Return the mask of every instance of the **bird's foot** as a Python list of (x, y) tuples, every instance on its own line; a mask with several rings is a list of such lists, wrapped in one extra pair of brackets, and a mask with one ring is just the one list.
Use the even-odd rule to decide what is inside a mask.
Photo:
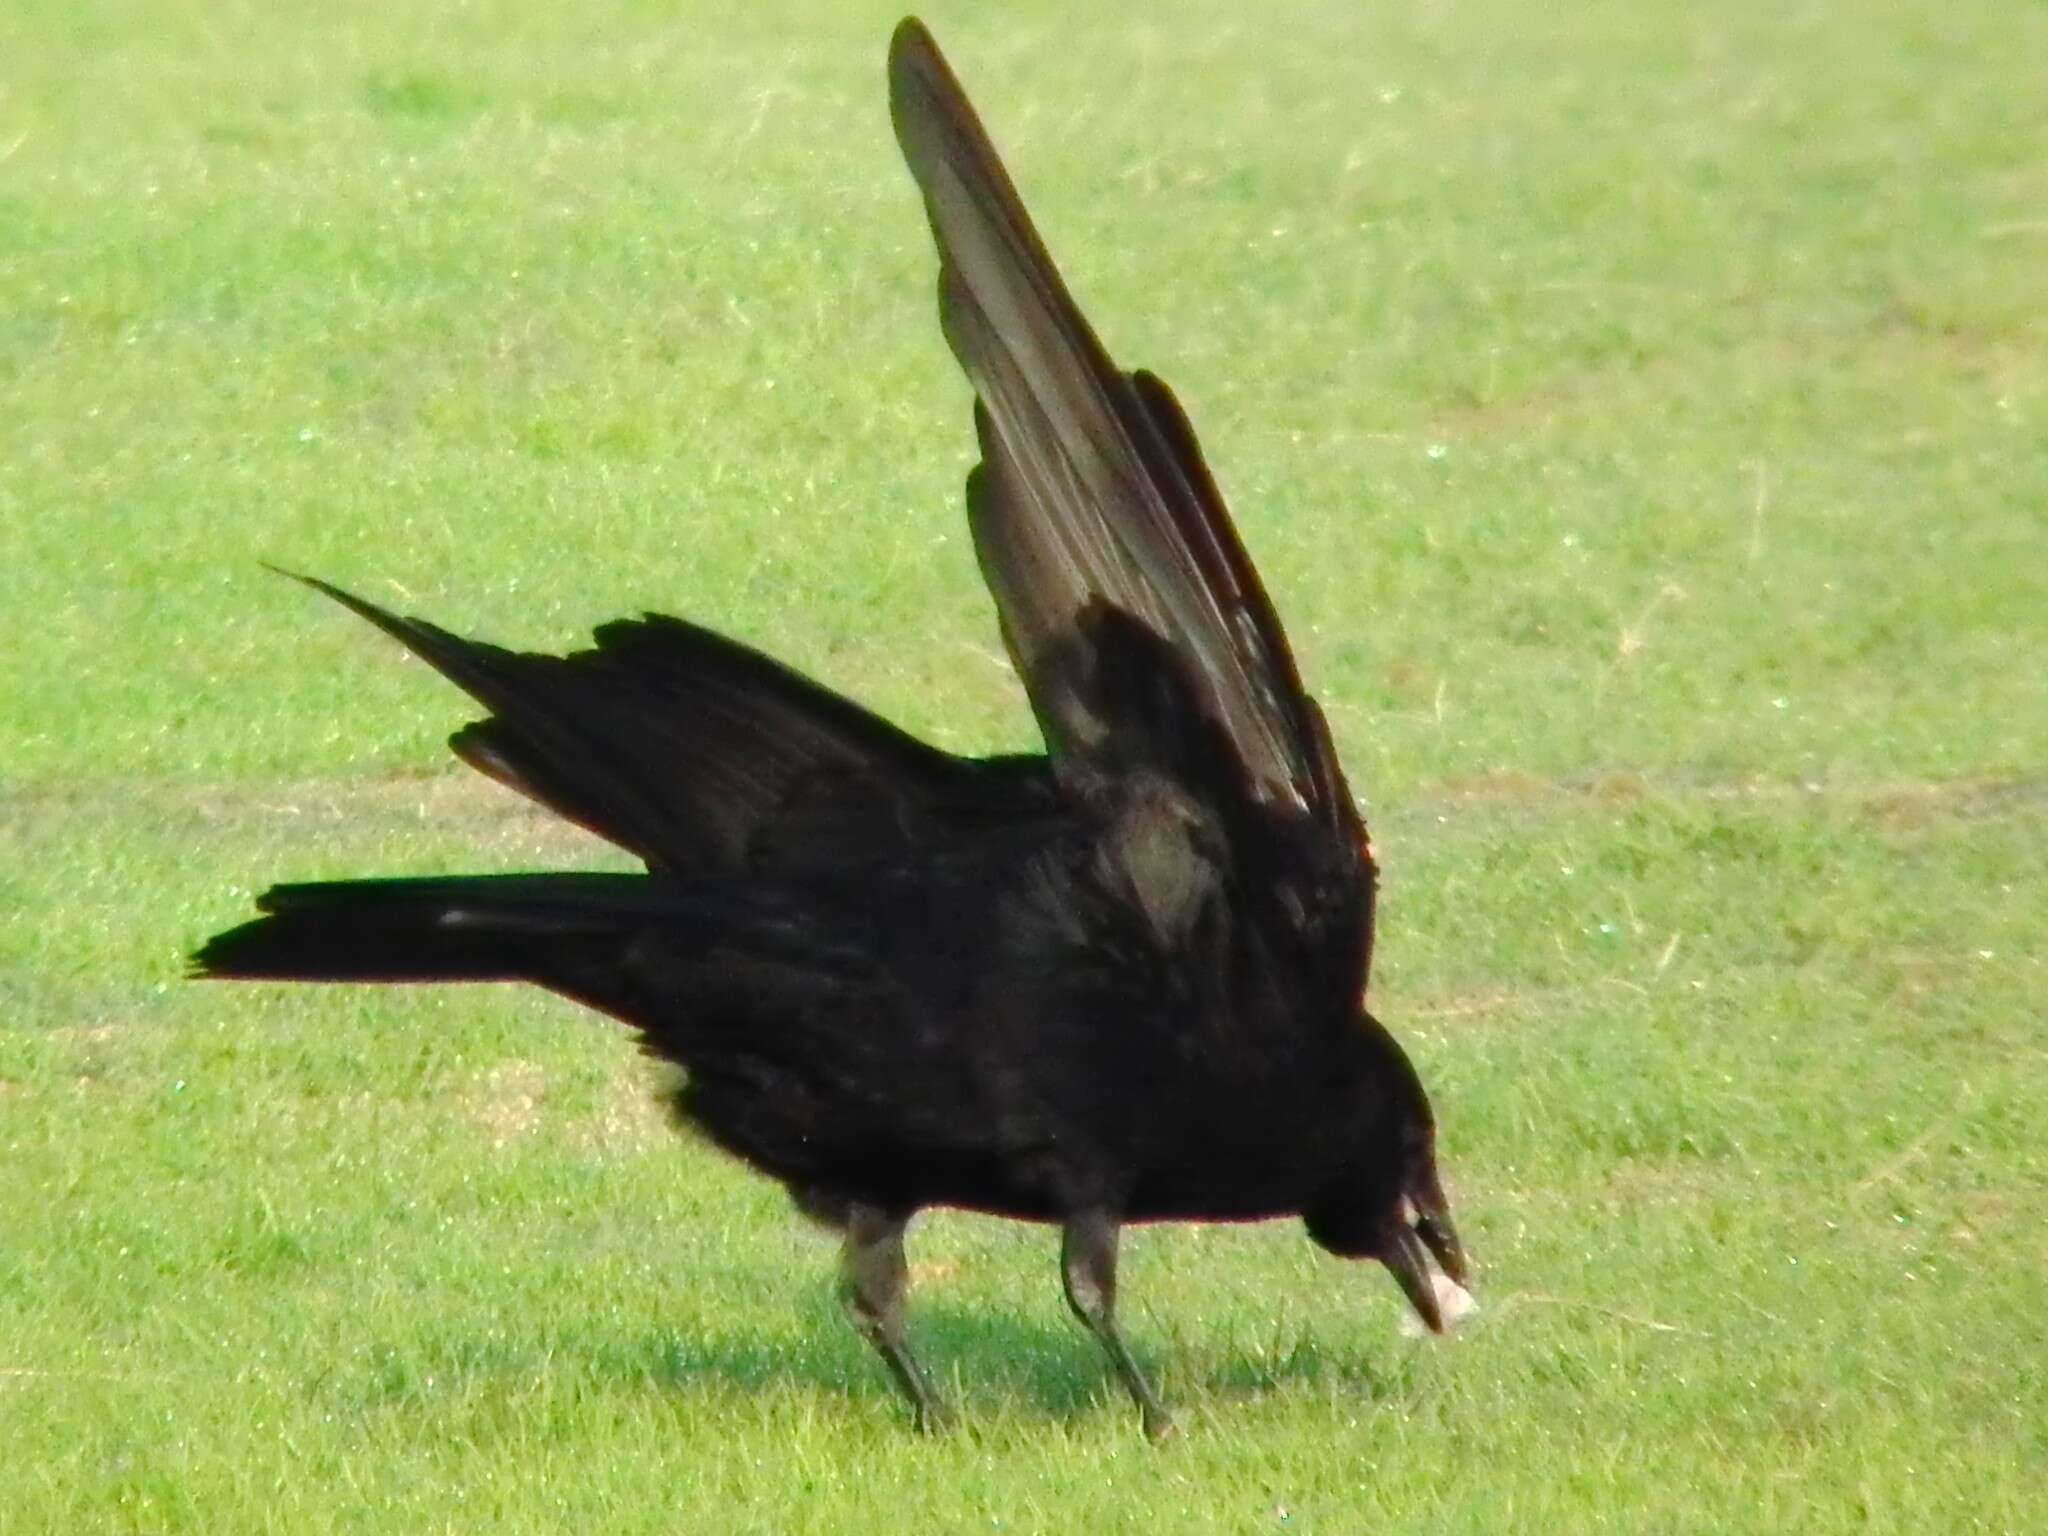
[(1178, 1438), (1180, 1434), (1179, 1425), (1165, 1409), (1154, 1406), (1147, 1406), (1142, 1411), (1143, 1430), (1148, 1441), (1155, 1445), (1164, 1445)]

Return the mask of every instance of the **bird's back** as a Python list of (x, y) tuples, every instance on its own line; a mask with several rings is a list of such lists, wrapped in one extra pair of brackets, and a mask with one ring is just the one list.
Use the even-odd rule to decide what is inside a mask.
[(1264, 1215), (1295, 1208), (1314, 1161), (1326, 1041), (1272, 965), (1262, 942), (1175, 868), (1202, 834), (1136, 780), (1087, 805), (868, 866), (736, 882), (666, 882), (718, 921), (655, 918), (551, 984), (634, 1024), (651, 1050), (686, 1066), (677, 1106), (717, 1142), (813, 1201), (856, 1199), (892, 1209), (944, 1204), (1032, 1218), (1097, 1204), (1145, 1217)]

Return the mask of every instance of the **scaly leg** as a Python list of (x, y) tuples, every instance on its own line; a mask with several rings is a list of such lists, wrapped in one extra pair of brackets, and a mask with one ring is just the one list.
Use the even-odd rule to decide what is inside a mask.
[(906, 1343), (901, 1323), (908, 1271), (902, 1242), (908, 1219), (868, 1205), (855, 1204), (850, 1207), (840, 1259), (840, 1296), (855, 1327), (882, 1357), (898, 1385), (913, 1405), (918, 1429), (930, 1432), (944, 1427), (948, 1416)]
[(1069, 1218), (1063, 1229), (1062, 1268), (1066, 1295), (1073, 1312), (1098, 1340), (1141, 1412), (1145, 1435), (1155, 1443), (1170, 1438), (1177, 1430), (1171, 1416), (1150, 1387), (1117, 1328), (1114, 1315), (1119, 1224), (1106, 1212), (1097, 1210)]

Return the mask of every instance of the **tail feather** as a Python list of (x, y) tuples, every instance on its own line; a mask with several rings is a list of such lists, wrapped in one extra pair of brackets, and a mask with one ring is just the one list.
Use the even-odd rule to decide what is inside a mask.
[(191, 957), (191, 974), (200, 978), (370, 982), (533, 981), (548, 984), (563, 955), (596, 944), (609, 947), (665, 910), (648, 877), (582, 874), (345, 881), (278, 886), (258, 899), (262, 917), (213, 937)]

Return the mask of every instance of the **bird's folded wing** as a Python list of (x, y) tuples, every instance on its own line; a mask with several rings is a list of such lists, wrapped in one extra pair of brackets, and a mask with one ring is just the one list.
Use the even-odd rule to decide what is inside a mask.
[(891, 106), (896, 132), (926, 205), (941, 260), (940, 307), (949, 343), (977, 391), (982, 462), (969, 481), (973, 539), (1010, 648), (1058, 767), (1118, 768), (1160, 758), (1143, 739), (1143, 712), (1118, 711), (1089, 682), (1097, 615), (1115, 609), (1156, 634), (1184, 676), (1178, 682), (1226, 743), (1250, 798), (1272, 809), (1349, 816), (1348, 798), (1318, 712), (1306, 697), (1275, 615), (1232, 526), (1185, 418), (1168, 388), (1151, 374), (1120, 372), (1073, 303), (956, 80), (923, 27), (909, 20), (898, 29), (890, 53)]
[(560, 657), (514, 651), (458, 636), (423, 620), (400, 616), (327, 583), (300, 577), (405, 645), (492, 711), (451, 738), (455, 753), (483, 773), (636, 854), (655, 870), (699, 876), (829, 867), (902, 854), (921, 838), (957, 836), (1040, 813), (1053, 801), (1041, 759), (967, 761), (932, 748), (847, 699), (739, 643), (683, 621), (652, 614), (601, 626), (592, 648)]

